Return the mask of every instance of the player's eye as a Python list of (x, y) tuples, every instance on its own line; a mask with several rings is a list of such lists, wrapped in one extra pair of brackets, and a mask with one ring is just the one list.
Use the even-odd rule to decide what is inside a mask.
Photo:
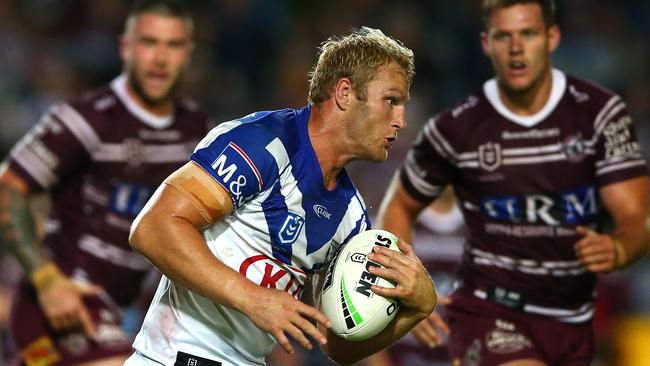
[(173, 49), (179, 49), (184, 48), (187, 43), (184, 41), (173, 41), (169, 43), (169, 47)]
[(536, 34), (537, 33), (532, 30), (526, 30), (522, 32), (522, 37), (527, 38), (531, 38), (536, 35)]
[(156, 44), (156, 40), (152, 38), (148, 38), (144, 37), (139, 39), (139, 43), (146, 46), (152, 46)]
[(510, 35), (507, 33), (500, 32), (495, 34), (494, 39), (498, 41), (506, 41), (510, 39)]

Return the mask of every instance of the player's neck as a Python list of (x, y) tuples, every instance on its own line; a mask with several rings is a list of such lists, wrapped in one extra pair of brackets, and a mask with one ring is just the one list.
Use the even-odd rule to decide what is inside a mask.
[(323, 184), (329, 190), (336, 188), (337, 177), (348, 161), (343, 154), (338, 153), (341, 138), (337, 127), (331, 121), (332, 116), (327, 108), (321, 106), (313, 105), (311, 109), (308, 125), (308, 134), (320, 166), (323, 178)]
[(505, 88), (500, 84), (498, 84), (499, 95), (502, 102), (506, 108), (517, 115), (526, 116), (534, 115), (544, 107), (550, 97), (553, 81), (551, 69), (549, 68), (540, 79), (532, 84), (528, 89), (515, 91)]

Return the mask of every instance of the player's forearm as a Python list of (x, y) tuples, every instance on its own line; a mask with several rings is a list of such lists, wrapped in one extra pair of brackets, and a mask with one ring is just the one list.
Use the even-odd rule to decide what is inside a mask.
[(347, 365), (353, 364), (358, 361), (378, 352), (396, 342), (409, 332), (412, 328), (429, 315), (417, 312), (411, 309), (402, 309), (396, 316), (394, 320), (379, 334), (367, 340), (359, 342), (350, 342), (338, 337), (331, 332), (328, 335), (328, 343), (323, 347), (328, 356), (340, 364)]
[(41, 249), (36, 232), (36, 228), (35, 221), (28, 203), (28, 197), (21, 192), (0, 184), (0, 238), (3, 247), (16, 256), (24, 269), (25, 273), (29, 275), (49, 262), (49, 259)]
[(407, 243), (412, 243), (414, 225), (420, 213), (427, 205), (414, 199), (405, 191), (400, 182), (398, 174), (395, 174), (390, 184), (385, 198), (381, 205), (375, 222), (375, 226), (388, 231), (394, 234)]
[(417, 214), (412, 213), (405, 209), (396, 205), (392, 205), (387, 208), (387, 210), (380, 220), (377, 221), (377, 227), (388, 231), (394, 234), (407, 243), (412, 243), (413, 233), (413, 229), (417, 216)]
[(617, 258), (619, 262), (619, 267), (623, 268), (637, 261), (647, 253), (649, 248), (648, 238), (645, 223), (645, 215), (636, 215), (625, 220), (618, 224), (613, 234), (614, 240), (619, 242), (622, 247), (618, 249)]
[(202, 235), (192, 224), (181, 218), (171, 216), (161, 217), (154, 214), (146, 214), (136, 220), (130, 238), (131, 246), (148, 258), (155, 267), (172, 281), (196, 293), (213, 301), (240, 310), (242, 298), (253, 292), (256, 286), (238, 273), (225, 265), (217, 259), (209, 249)]

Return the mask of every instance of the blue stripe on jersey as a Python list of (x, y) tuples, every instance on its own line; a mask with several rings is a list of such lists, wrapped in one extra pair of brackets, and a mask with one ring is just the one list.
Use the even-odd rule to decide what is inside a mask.
[(293, 241), (283, 243), (279, 234), (288, 217), (288, 208), (280, 191), (281, 187), (279, 179), (274, 185), (268, 199), (261, 204), (264, 212), (272, 245), (272, 251), (273, 257), (287, 264), (291, 264), (292, 250)]
[(346, 171), (342, 170), (337, 178), (337, 186), (330, 192), (325, 186), (320, 164), (311, 144), (308, 133), (308, 115), (299, 120), (298, 127), (301, 138), (300, 143), (301, 153), (296, 155), (292, 163), (294, 176), (298, 181), (298, 187), (303, 194), (302, 207), (305, 213), (306, 226), (305, 230), (307, 241), (307, 254), (313, 253), (329, 242), (336, 232), (350, 204), (351, 200), (357, 192)]

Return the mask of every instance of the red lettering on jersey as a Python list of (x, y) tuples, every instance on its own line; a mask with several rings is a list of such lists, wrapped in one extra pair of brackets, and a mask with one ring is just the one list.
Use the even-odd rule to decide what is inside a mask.
[[(266, 263), (265, 266), (264, 276), (260, 285), (261, 286), (271, 288), (276, 288), (277, 281), (283, 277), (288, 273), (281, 269), (274, 274), (272, 273), (274, 266), (269, 263)], [(289, 282), (293, 282), (292, 278)]]
[[(239, 270), (240, 274), (246, 276), (250, 266), (259, 261), (266, 261), (264, 264), (264, 273), (259, 285), (263, 287), (278, 289), (289, 293), (296, 298), (302, 291), (304, 286), (300, 285), (299, 277), (306, 277), (306, 273), (298, 268), (283, 265), (283, 264), (276, 260), (265, 255), (257, 255), (248, 258), (241, 263)], [(284, 280), (288, 282), (283, 286), (279, 282)], [(289, 275), (288, 279), (283, 279), (287, 274)]]

